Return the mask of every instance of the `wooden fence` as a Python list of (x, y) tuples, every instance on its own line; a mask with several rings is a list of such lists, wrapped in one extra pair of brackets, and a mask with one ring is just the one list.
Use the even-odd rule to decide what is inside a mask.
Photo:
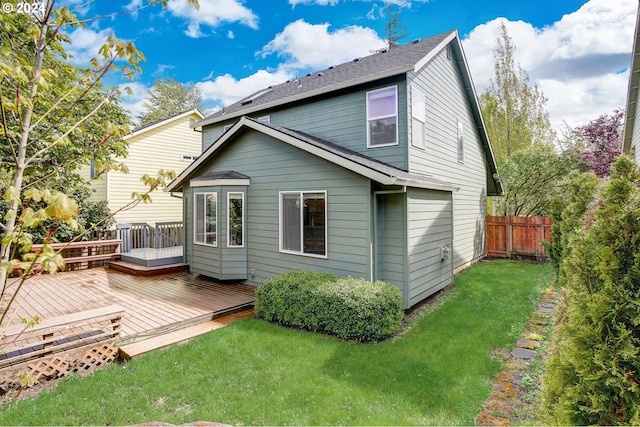
[(548, 217), (517, 217), (511, 216), (505, 217), (487, 216), (487, 249), (489, 257), (508, 258), (529, 258), (539, 260), (548, 260), (546, 249), (541, 243), (543, 241), (551, 242), (551, 227), (553, 223), (552, 219)]

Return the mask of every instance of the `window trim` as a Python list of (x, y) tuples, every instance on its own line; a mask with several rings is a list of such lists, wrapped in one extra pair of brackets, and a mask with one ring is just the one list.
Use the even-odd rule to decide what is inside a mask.
[[(291, 190), (289, 191), (279, 191), (278, 199), (279, 209), (279, 252), (289, 254), (322, 259), (328, 259), (328, 199), (326, 190), (304, 190), (300, 191), (296, 190)], [(300, 236), (301, 248), (299, 252), (285, 249), (283, 247), (283, 234), (284, 228), (283, 219), (283, 194), (297, 194), (300, 196), (300, 200), (303, 201), (305, 194), (314, 194), (312, 193), (323, 194), (325, 204), (324, 219), (324, 235), (325, 251), (324, 255), (313, 254), (304, 252), (304, 210), (300, 208)]]
[[(398, 109), (399, 111), (398, 102), (398, 86), (395, 85), (385, 87), (365, 92), (366, 94), (365, 98), (366, 120), (367, 148), (375, 148), (399, 145), (399, 118)], [(393, 87), (395, 99), (395, 113), (396, 114), (376, 117), (369, 117), (369, 98), (371, 94), (384, 91)], [(371, 145), (370, 122), (373, 120), (391, 118), (394, 117), (396, 121), (395, 142), (392, 143), (380, 144)]]
[[(424, 93), (417, 89), (411, 86), (411, 96), (410, 100), (411, 106), (411, 127), (412, 125), (411, 134), (411, 145), (416, 148), (423, 150), (426, 150), (426, 97)], [(422, 125), (421, 145), (416, 145), (414, 138), (414, 128), (413, 119), (419, 120)], [(414, 94), (418, 94), (422, 97), (423, 103), (423, 109), (421, 118), (414, 114)]]
[[(245, 246), (245, 207), (245, 193), (238, 191), (228, 191), (227, 194), (227, 248), (244, 248)], [(242, 202), (242, 210), (241, 214), (242, 222), (242, 241), (241, 245), (230, 245), (231, 237), (231, 214), (230, 210), (231, 204), (231, 195), (239, 195)]]
[[(218, 247), (218, 193), (214, 191), (208, 191), (206, 192), (194, 192), (193, 195), (193, 243), (198, 245), (210, 247)], [(214, 195), (215, 200), (216, 204), (215, 209), (216, 234), (215, 243), (206, 243), (206, 239), (203, 241), (198, 241), (196, 236), (197, 226), (197, 214), (196, 210), (197, 204), (196, 199), (199, 194), (205, 196), (205, 201), (207, 195)], [(206, 202), (204, 206), (205, 211), (203, 213), (206, 218)]]

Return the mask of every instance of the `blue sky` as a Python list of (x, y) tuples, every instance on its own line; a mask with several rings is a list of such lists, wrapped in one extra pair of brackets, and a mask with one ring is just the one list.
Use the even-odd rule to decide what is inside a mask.
[[(142, 74), (128, 84), (135, 94), (124, 99), (125, 106), (135, 115), (140, 111), (148, 90), (156, 79), (171, 77), (181, 82), (197, 84), (204, 96), (206, 107), (211, 111), (233, 102), (257, 90), (302, 74), (366, 55), (384, 44), (387, 3), (400, 7), (400, 19), (409, 34), (401, 43), (455, 29), (459, 32), (478, 95), (488, 86), (493, 70), (493, 55), (497, 26), (504, 21), (516, 47), (516, 59), (549, 100), (547, 106), (553, 125), (559, 127), (564, 122), (575, 127), (625, 104), (637, 2), (633, 0), (392, 0), (200, 0), (199, 11), (186, 6), (186, 0), (171, 0), (165, 10), (156, 4), (131, 13), (93, 21), (86, 28), (70, 32), (73, 44), (69, 47), (78, 64), (87, 63), (107, 36), (114, 31), (119, 38), (133, 41), (146, 57)], [(146, 0), (108, 1), (65, 0), (82, 18), (138, 8), (146, 4)], [(111, 84), (126, 84), (120, 80)]]

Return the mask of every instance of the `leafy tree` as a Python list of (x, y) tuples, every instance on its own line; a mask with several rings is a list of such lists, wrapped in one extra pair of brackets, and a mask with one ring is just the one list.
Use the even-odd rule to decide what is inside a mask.
[[(43, 1), (43, 10), (35, 14), (0, 14), (0, 147), (2, 158), (0, 165), (0, 185), (7, 208), (2, 217), (2, 239), (0, 247), (0, 297), (3, 303), (0, 313), (0, 326), (4, 322), (12, 303), (27, 278), (36, 271), (56, 271), (63, 263), (61, 255), (46, 244), (40, 254), (26, 254), (24, 263), (17, 258), (18, 252), (29, 252), (33, 241), (33, 231), (48, 221), (64, 224), (73, 229), (78, 227), (78, 205), (68, 193), (81, 188), (73, 174), (77, 167), (95, 158), (103, 169), (114, 167), (109, 157), (113, 152), (124, 151), (126, 147), (119, 138), (129, 130), (117, 105), (118, 91), (101, 89), (101, 82), (107, 73), (118, 70), (126, 77), (134, 77), (144, 56), (132, 44), (118, 40), (113, 34), (108, 38), (89, 68), (78, 69), (63, 62), (67, 56), (63, 43), (70, 40), (62, 31), (65, 27), (83, 25), (67, 7), (55, 8), (56, 0)], [(170, 174), (160, 171), (157, 177), (142, 177), (150, 191), (164, 184), (164, 179)], [(5, 301), (9, 276), (12, 272), (19, 275), (12, 283), (12, 297)], [(149, 193), (137, 195), (131, 204), (150, 200)], [(166, 4), (166, 0), (149, 0), (149, 2)]]
[(156, 80), (153, 87), (148, 92), (149, 98), (143, 105), (145, 111), (138, 116), (142, 126), (189, 110), (195, 109), (204, 110), (201, 91), (195, 85), (182, 84), (171, 78), (161, 80)]
[(593, 215), (586, 215), (581, 227), (575, 229), (569, 243), (570, 249), (563, 254), (560, 267), (565, 277), (562, 302), (552, 337), (552, 354), (548, 362), (544, 379), (543, 400), (543, 419), (547, 424), (594, 425), (640, 425), (640, 419), (640, 331), (640, 205), (640, 170), (628, 157), (622, 156), (613, 165), (610, 179), (593, 205), (596, 209)]
[(498, 177), (503, 187), (504, 195), (498, 202), (498, 214), (513, 216), (545, 216), (550, 214), (552, 201), (565, 191), (566, 184), (565, 179), (569, 173), (578, 166), (578, 159), (570, 152), (559, 154), (553, 148), (546, 147), (525, 152), (515, 153), (505, 161), (499, 171)]
[(494, 53), (494, 76), (488, 89), (483, 92), (480, 98), (481, 111), (486, 124), (488, 135), (492, 145), (498, 166), (501, 167), (513, 154), (552, 144), (555, 134), (550, 125), (548, 114), (545, 110), (547, 100), (540, 89), (535, 84), (531, 85), (529, 77), (525, 70), (516, 63), (514, 56), (515, 48), (503, 22), (500, 27), (497, 43)]
[(580, 157), (597, 176), (602, 177), (608, 176), (610, 171), (611, 165), (622, 152), (622, 138), (624, 115), (624, 109), (617, 109), (611, 115), (607, 114), (603, 114), (596, 119), (591, 121), (586, 125), (575, 128), (574, 131), (576, 139), (582, 142), (585, 148), (579, 151)]

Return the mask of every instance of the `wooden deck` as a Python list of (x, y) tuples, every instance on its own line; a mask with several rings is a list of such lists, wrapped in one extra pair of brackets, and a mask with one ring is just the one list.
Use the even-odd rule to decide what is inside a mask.
[(121, 336), (123, 340), (129, 342), (167, 332), (182, 326), (212, 319), (218, 315), (253, 304), (255, 297), (255, 288), (247, 285), (233, 284), (221, 284), (203, 277), (185, 272), (181, 272), (149, 277), (135, 277), (116, 271), (103, 268), (93, 269), (38, 276), (27, 281), (18, 295), (14, 307), (18, 311), (9, 323), (17, 325), (22, 317), (31, 318), (37, 314), (44, 318), (59, 316), (115, 304), (126, 308), (126, 316), (122, 319)]

